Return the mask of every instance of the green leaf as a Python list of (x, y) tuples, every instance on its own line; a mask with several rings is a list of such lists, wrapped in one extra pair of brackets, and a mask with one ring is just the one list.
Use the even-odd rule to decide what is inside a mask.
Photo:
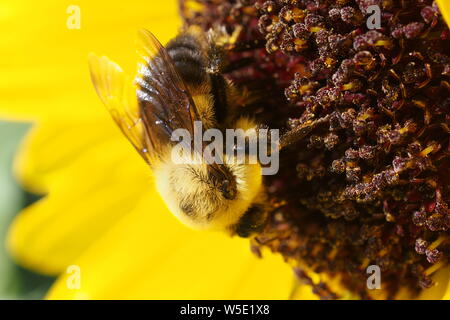
[(27, 203), (27, 194), (17, 183), (14, 178), (12, 172), (12, 166), (15, 152), (16, 152), (20, 142), (29, 128), (31, 124), (21, 123), (0, 122), (0, 241), (3, 243), (0, 247), (0, 299), (35, 299), (43, 297), (49, 286), (54, 279), (49, 277), (45, 277), (26, 270), (16, 265), (7, 252), (4, 245), (7, 232), (10, 224), (14, 217)]

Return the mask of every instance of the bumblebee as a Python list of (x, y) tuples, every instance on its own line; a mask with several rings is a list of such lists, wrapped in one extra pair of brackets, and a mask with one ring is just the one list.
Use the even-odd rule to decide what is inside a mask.
[(224, 155), (222, 164), (201, 161), (191, 161), (199, 154), (195, 151), (184, 159), (173, 159), (173, 150), (175, 143), (171, 138), (173, 132), (181, 127), (194, 135), (194, 121), (200, 121), (205, 129), (216, 128), (223, 131), (227, 128), (258, 128), (252, 119), (239, 115), (238, 107), (243, 94), (223, 75), (225, 48), (236, 40), (236, 33), (229, 35), (222, 29), (216, 29), (206, 33), (192, 26), (167, 43), (165, 47), (147, 30), (140, 30), (137, 52), (140, 58), (138, 65), (138, 74), (134, 82), (129, 80), (119, 66), (107, 58), (90, 55), (89, 62), (92, 81), (99, 96), (124, 134), (152, 169), (156, 188), (169, 209), (181, 222), (195, 229), (207, 229), (224, 230), (231, 234), (247, 237), (261, 229), (267, 219), (266, 198), (262, 178), (260, 163), (239, 163)]

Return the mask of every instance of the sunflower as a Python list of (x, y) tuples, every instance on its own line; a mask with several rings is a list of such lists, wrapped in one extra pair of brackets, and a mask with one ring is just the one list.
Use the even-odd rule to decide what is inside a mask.
[[(2, 3), (0, 20), (5, 30), (15, 30), (4, 35), (1, 46), (4, 53), (0, 117), (13, 121), (32, 121), (34, 125), (23, 142), (15, 161), (15, 172), (22, 185), (33, 193), (44, 195), (41, 199), (19, 213), (10, 228), (7, 245), (13, 257), (23, 266), (40, 273), (59, 277), (46, 296), (50, 299), (285, 299), (290, 298), (317, 299), (308, 286), (300, 285), (289, 265), (279, 256), (263, 250), (261, 258), (252, 252), (248, 240), (228, 237), (219, 233), (191, 231), (183, 226), (170, 214), (152, 186), (149, 169), (118, 130), (96, 96), (90, 82), (87, 61), (88, 53), (94, 51), (113, 57), (130, 75), (134, 70), (134, 34), (143, 27), (151, 30), (164, 44), (176, 34), (181, 24), (173, 1), (162, 4), (158, 1), (129, 1), (126, 5), (104, 1), (78, 1), (76, 6), (54, 0), (27, 5), (8, 0)], [(437, 285), (422, 292), (419, 298), (450, 299), (449, 279), (450, 269), (446, 268), (434, 274)], [(448, 19), (450, 7), (443, 0), (441, 9)], [(78, 273), (79, 285), (72, 287), (73, 269)], [(75, 25), (71, 24), (72, 19), (79, 19)]]

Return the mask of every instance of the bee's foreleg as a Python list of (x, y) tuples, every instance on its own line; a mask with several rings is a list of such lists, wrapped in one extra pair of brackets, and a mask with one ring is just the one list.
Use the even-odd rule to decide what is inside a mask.
[(268, 214), (266, 209), (263, 205), (255, 204), (250, 207), (240, 219), (237, 224), (232, 227), (232, 233), (236, 234), (241, 237), (248, 237), (256, 233), (261, 231), (264, 227), (266, 223)]
[(327, 115), (323, 117), (315, 120), (309, 120), (302, 124), (292, 129), (281, 136), (279, 147), (280, 150), (294, 144), (308, 135), (312, 131), (320, 125), (329, 121), (331, 115)]
[(242, 29), (241, 27), (237, 27), (230, 35), (224, 26), (214, 26), (209, 30), (207, 34), (207, 38), (209, 46), (208, 52), (209, 62), (208, 72), (213, 73), (223, 73), (226, 67), (227, 63), (225, 60), (225, 53), (229, 50), (234, 47)]

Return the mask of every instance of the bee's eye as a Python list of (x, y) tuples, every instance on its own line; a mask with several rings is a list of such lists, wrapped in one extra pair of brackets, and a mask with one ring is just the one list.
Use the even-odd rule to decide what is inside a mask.
[(226, 199), (231, 200), (235, 199), (236, 195), (236, 191), (229, 180), (224, 180), (221, 185), (220, 190), (222, 193), (222, 194)]

